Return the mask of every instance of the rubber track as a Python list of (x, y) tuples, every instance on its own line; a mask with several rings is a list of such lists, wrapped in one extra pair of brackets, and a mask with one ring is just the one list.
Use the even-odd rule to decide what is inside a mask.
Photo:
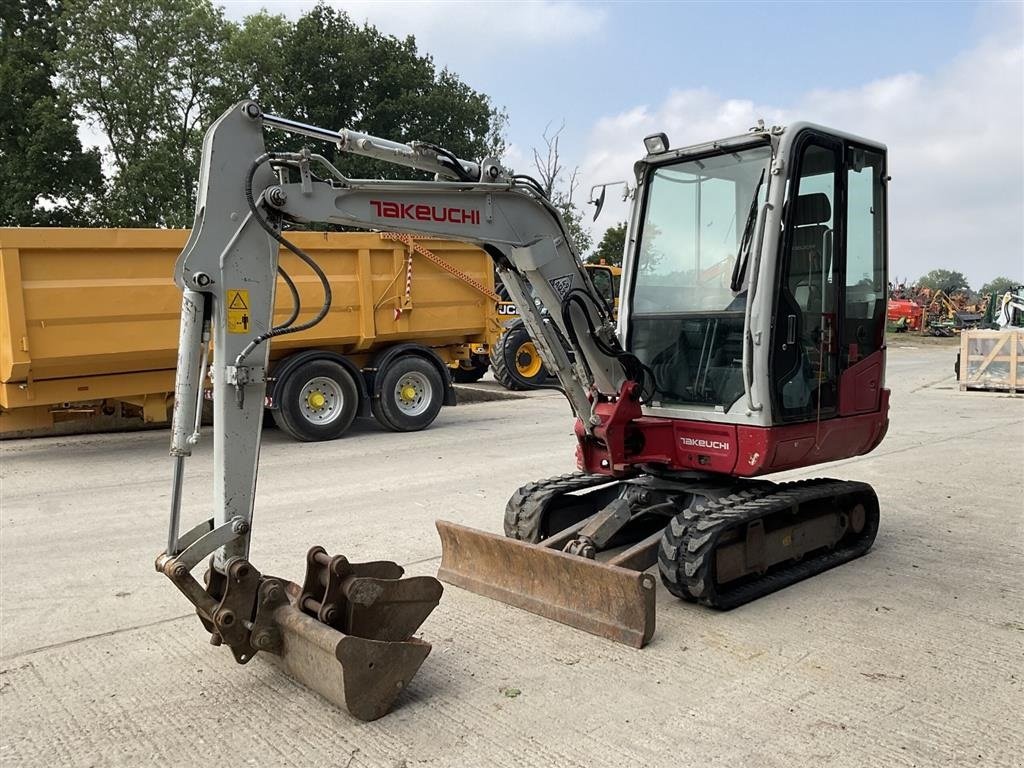
[(744, 489), (716, 500), (706, 499), (697, 505), (686, 509), (671, 519), (665, 529), (658, 552), (658, 564), (663, 583), (668, 591), (677, 597), (695, 603), (699, 598), (692, 593), (685, 574), (679, 574), (682, 566), (678, 558), (678, 552), (685, 547), (687, 534), (690, 527), (713, 515), (722, 513), (738, 505), (759, 499), (781, 487), (776, 485), (767, 485), (761, 488)]
[[(781, 484), (765, 491), (744, 491), (687, 509), (672, 519), (666, 528), (659, 551), (659, 569), (666, 588), (676, 596), (723, 610), (731, 609), (863, 555), (870, 549), (878, 529), (878, 506), (873, 489), (868, 484), (849, 481), (818, 479)], [(852, 539), (849, 535), (838, 548), (787, 565), (777, 566), (761, 577), (750, 580), (719, 594), (713, 579), (714, 552), (722, 534), (736, 527), (744, 527), (751, 521), (789, 511), (809, 502), (851, 494), (861, 494), (875, 501), (867, 506), (867, 519), (863, 532)]]
[(506, 536), (525, 541), (534, 543), (540, 540), (540, 527), (545, 513), (551, 504), (565, 494), (613, 482), (615, 479), (602, 475), (593, 475), (581, 472), (573, 472), (524, 485), (515, 492), (506, 505), (504, 527)]

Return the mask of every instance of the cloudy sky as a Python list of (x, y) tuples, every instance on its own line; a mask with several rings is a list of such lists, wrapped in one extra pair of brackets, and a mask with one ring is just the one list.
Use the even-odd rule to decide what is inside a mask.
[[(497, 2), (378, 2), (332, 2), (358, 21), (368, 21), (389, 34), (415, 36), (421, 49), (509, 111), (510, 164), (523, 171), (546, 126), (565, 123), (561, 147), (568, 166), (579, 165), (586, 193), (591, 183), (626, 178), (647, 134), (664, 130), (676, 146), (743, 132), (763, 117), (768, 124), (807, 119), (887, 142), (893, 179), (890, 204), (892, 276), (914, 278), (934, 266), (961, 269), (976, 288), (997, 274), (1024, 277), (1024, 3), (925, 3), (588, 3), (565, 0)], [(294, 18), (313, 5), (303, 0), (231, 1), (222, 2), (230, 18), (239, 19), (262, 8)], [(611, 200), (594, 228), (597, 234), (624, 216), (624, 208)]]

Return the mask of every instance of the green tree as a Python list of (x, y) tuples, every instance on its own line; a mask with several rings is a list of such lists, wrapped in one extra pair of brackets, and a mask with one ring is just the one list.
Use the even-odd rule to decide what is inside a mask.
[(970, 286), (965, 276), (959, 271), (943, 269), (934, 269), (919, 278), (918, 283), (921, 287), (929, 288), (934, 291), (941, 290), (948, 294), (958, 291), (970, 292)]
[(622, 222), (607, 229), (594, 251), (587, 259), (587, 263), (596, 264), (603, 263), (614, 266), (621, 266), (626, 240), (626, 222)]
[(261, 12), (246, 17), (240, 25), (230, 24), (226, 26), (226, 39), (221, 50), (222, 66), (220, 83), (215, 88), (215, 113), (220, 113), (242, 99), (252, 98), (267, 111), (285, 114), (293, 105), (289, 100), (288, 52), (294, 36), (294, 25), (283, 16)]
[(986, 296), (994, 293), (1000, 296), (1022, 284), (1024, 281), (1015, 281), (1007, 277), (997, 277), (985, 284), (979, 291), (980, 296)]
[(104, 133), (113, 170), (104, 207), (104, 217), (109, 224), (121, 226), (186, 226), (192, 221), (201, 137), (214, 115), (212, 108), (222, 66), (219, 54), (227, 38), (227, 26), (220, 11), (214, 9), (207, 0), (70, 0), (65, 10), (68, 32), (59, 70), (67, 90), (86, 115)]
[[(263, 14), (247, 18), (241, 27), (231, 31), (225, 50), (225, 74), (221, 109), (246, 96), (257, 99), (265, 110), (328, 128), (350, 128), (397, 141), (425, 141), (439, 144), (462, 158), (474, 159), (503, 151), (504, 112), (493, 108), (488, 97), (471, 88), (446, 69), (438, 70), (429, 56), (419, 53), (414, 37), (398, 38), (380, 33), (375, 27), (355, 24), (345, 12), (320, 3), (292, 24), (282, 18)], [(352, 177), (401, 178), (416, 172), (396, 165), (353, 156), (337, 159), (334, 146), (318, 145), (316, 149)], [(298, 147), (308, 140), (281, 136), (274, 139), (277, 147)]]
[[(111, 172), (104, 207), (106, 221), (113, 225), (186, 226), (192, 221), (202, 136), (209, 124), (226, 108), (245, 97), (257, 100), (264, 110), (326, 127), (348, 127), (400, 141), (421, 140), (438, 143), (466, 159), (501, 151), (504, 113), (446, 69), (438, 71), (429, 57), (418, 53), (414, 38), (399, 39), (353, 23), (346, 14), (321, 3), (294, 22), (263, 12), (231, 24), (206, 0), (70, 0), (64, 16), (73, 20), (59, 68), (65, 85), (87, 116), (106, 135)], [(400, 166), (349, 156), (338, 160), (334, 146), (317, 142), (316, 148), (350, 176), (405, 178), (414, 172)], [(270, 141), (276, 149), (295, 149), (310, 140), (278, 133)]]
[(82, 150), (70, 104), (53, 85), (54, 70), (53, 56), (60, 44), (61, 4), (55, 0), (16, 0), (0, 4), (0, 105), (0, 225), (42, 225), (63, 226), (86, 225), (92, 222), (91, 209), (102, 187), (99, 152)]

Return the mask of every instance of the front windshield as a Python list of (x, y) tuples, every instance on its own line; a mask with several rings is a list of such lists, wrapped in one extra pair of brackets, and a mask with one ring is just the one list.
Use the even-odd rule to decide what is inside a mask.
[(742, 278), (749, 249), (750, 220), (767, 195), (766, 171), (772, 152), (767, 144), (749, 148), (658, 167), (648, 177), (646, 202), (635, 269), (629, 336), (631, 350), (655, 372), (657, 392), (655, 402), (711, 405), (725, 410), (742, 395), (742, 340), (747, 278), (733, 284), (734, 273)]
[[(640, 243), (635, 293), (636, 311), (678, 312), (727, 309), (735, 298), (730, 283), (754, 193), (770, 158), (770, 147), (762, 145), (750, 149), (659, 167), (650, 177)], [(763, 200), (767, 185), (760, 184), (759, 197)]]

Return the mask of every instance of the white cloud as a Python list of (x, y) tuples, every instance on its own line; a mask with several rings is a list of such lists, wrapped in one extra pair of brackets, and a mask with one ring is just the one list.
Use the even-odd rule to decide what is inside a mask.
[[(599, 120), (591, 131), (580, 166), (586, 186), (604, 180), (632, 178), (632, 164), (642, 153), (642, 136), (664, 130), (675, 147), (744, 132), (762, 118), (769, 124), (810, 120), (886, 142), (890, 155), (890, 248), (892, 276), (914, 278), (934, 267), (961, 269), (976, 288), (998, 274), (1024, 278), (1024, 50), (1016, 11), (1006, 34), (996, 32), (934, 74), (902, 73), (849, 89), (820, 89), (808, 93), (787, 105), (775, 105), (728, 99), (707, 90), (673, 91), (657, 107), (639, 106)], [(594, 227), (596, 235), (625, 216), (625, 207), (609, 193), (605, 212)]]
[[(329, 4), (346, 12), (356, 22), (368, 22), (383, 32), (400, 37), (415, 35), (419, 50), (428, 52), (443, 65), (461, 72), (473, 63), (494, 62), (496, 52), (508, 53), (512, 50), (589, 38), (599, 33), (605, 25), (608, 15), (605, 9), (576, 0), (504, 0), (488, 2), (417, 2), (409, 0), (329, 0)], [(239, 20), (262, 9), (294, 19), (315, 5), (314, 0), (221, 0), (228, 18)]]

